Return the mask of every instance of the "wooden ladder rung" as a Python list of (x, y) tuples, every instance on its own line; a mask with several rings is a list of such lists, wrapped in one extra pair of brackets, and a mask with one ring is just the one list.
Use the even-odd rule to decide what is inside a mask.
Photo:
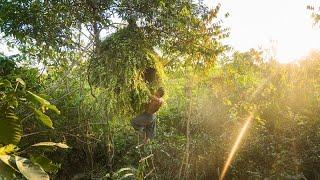
[(139, 164), (140, 163), (146, 160), (151, 157), (153, 157), (153, 154), (151, 154), (139, 160)]
[(155, 168), (153, 168), (150, 172), (145, 175), (144, 178), (145, 179), (153, 173), (154, 170), (155, 172)]

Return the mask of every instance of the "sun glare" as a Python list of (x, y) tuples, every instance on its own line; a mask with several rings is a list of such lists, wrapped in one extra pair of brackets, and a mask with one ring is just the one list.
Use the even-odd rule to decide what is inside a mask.
[(274, 47), (274, 55), (279, 62), (286, 63), (292, 62), (306, 56), (311, 50), (320, 49), (320, 30), (319, 26), (314, 26), (313, 20), (311, 17), (311, 13), (307, 9), (307, 5), (319, 5), (319, 1), (313, 0), (258, 0), (222, 0), (216, 1), (210, 0), (206, 0), (206, 2), (210, 7), (220, 2), (222, 6), (222, 13), (229, 12), (230, 16), (225, 21), (227, 27), (230, 27), (230, 37), (225, 41), (229, 44), (234, 47), (234, 50), (245, 51), (251, 48), (256, 48), (261, 47), (264, 49)]

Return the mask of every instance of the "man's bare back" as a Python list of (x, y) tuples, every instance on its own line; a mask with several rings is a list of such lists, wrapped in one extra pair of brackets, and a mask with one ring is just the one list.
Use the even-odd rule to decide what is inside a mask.
[(149, 103), (147, 104), (146, 109), (146, 113), (151, 114), (153, 114), (159, 110), (163, 103), (163, 98), (155, 96), (152, 96)]

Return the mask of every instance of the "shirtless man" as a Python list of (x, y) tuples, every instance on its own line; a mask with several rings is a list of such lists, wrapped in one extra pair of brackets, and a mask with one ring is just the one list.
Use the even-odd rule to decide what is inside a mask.
[(144, 134), (145, 134), (144, 144), (147, 144), (150, 140), (150, 139), (154, 137), (155, 133), (156, 113), (162, 105), (164, 101), (163, 99), (164, 91), (163, 87), (159, 87), (155, 94), (151, 96), (150, 100), (146, 107), (145, 112), (138, 116), (133, 119), (132, 118), (131, 124), (135, 130)]

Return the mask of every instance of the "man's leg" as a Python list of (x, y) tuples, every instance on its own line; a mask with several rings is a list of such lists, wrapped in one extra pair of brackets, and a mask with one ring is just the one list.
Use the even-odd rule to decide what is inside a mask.
[(147, 120), (144, 114), (142, 114), (138, 116), (133, 119), (132, 118), (131, 124), (135, 130), (139, 132), (141, 135), (145, 136), (146, 127), (147, 123)]
[(146, 132), (146, 136), (148, 139), (152, 139), (155, 135), (156, 131), (156, 119), (155, 115), (153, 115), (152, 120), (150, 124), (146, 126), (145, 130)]

